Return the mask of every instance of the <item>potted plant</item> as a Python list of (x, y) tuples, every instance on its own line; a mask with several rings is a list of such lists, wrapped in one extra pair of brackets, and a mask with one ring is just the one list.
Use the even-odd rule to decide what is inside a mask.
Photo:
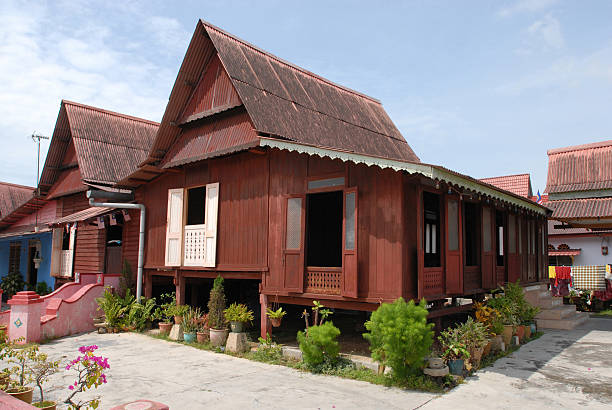
[(9, 363), (14, 365), (11, 370), (11, 374), (16, 376), (18, 380), (9, 380), (7, 393), (12, 396), (27, 403), (31, 403), (33, 395), (33, 388), (26, 385), (32, 381), (32, 376), (28, 369), (28, 365), (34, 358), (38, 350), (38, 345), (26, 345), (18, 346), (14, 344), (8, 344), (5, 348), (5, 353)]
[(440, 333), (439, 339), (443, 353), (442, 356), (446, 361), (449, 367), (450, 373), (454, 375), (462, 375), (465, 363), (464, 360), (470, 357), (470, 355), (464, 343), (459, 339), (459, 333), (456, 328), (448, 329)]
[(201, 315), (201, 310), (198, 308), (192, 308), (190, 307), (187, 311), (182, 318), (183, 332), (184, 330), (183, 338), (186, 343), (192, 343), (196, 341), (196, 334), (198, 327), (198, 320)]
[(233, 333), (243, 333), (244, 324), (248, 322), (252, 322), (253, 318), (253, 312), (244, 304), (240, 304), (232, 303), (228, 308), (224, 310), (225, 319), (230, 322), (230, 328)]
[(491, 329), (491, 336), (492, 334), (491, 343), (491, 350), (496, 352), (501, 350), (502, 345), (503, 341), (503, 336), (504, 326), (500, 316), (499, 316), (492, 322)]
[(43, 386), (42, 388), (43, 383), (47, 381), (49, 377), (58, 371), (59, 361), (50, 361), (45, 353), (38, 353), (33, 356), (31, 364), (27, 365), (32, 376), (33, 380), (39, 389), (40, 395), (40, 401), (33, 404), (35, 407), (48, 410), (56, 410), (56, 402), (45, 400)]
[(198, 343), (204, 343), (210, 340), (210, 335), (208, 321), (208, 314), (203, 314), (198, 320), (198, 327), (196, 333), (196, 338)]
[(172, 320), (174, 313), (174, 308), (176, 305), (176, 301), (174, 293), (169, 294), (164, 294), (160, 296), (160, 306), (156, 310), (154, 314), (154, 319), (159, 320), (159, 324), (160, 333), (166, 335), (170, 333), (173, 324)]
[(188, 312), (190, 307), (186, 305), (174, 305), (171, 309), (174, 319), (174, 323), (178, 325), (178, 324), (182, 324), (183, 319), (184, 315)]
[(470, 316), (467, 321), (457, 327), (458, 337), (464, 344), (469, 353), (470, 361), (473, 368), (478, 368), (483, 354), (484, 348), (488, 342), (486, 327), (481, 323), (473, 320)]
[(223, 278), (219, 275), (215, 280), (211, 290), (208, 305), (209, 312), (208, 315), (208, 321), (210, 328), (210, 340), (212, 345), (217, 347), (224, 345), (228, 335), (228, 331), (226, 325), (226, 321), (224, 315), (226, 304), (223, 285)]
[(282, 319), (286, 313), (286, 310), (285, 312), (281, 306), (277, 310), (273, 310), (270, 308), (267, 309), (266, 315), (270, 318), (272, 326), (275, 327), (279, 327), (281, 324)]

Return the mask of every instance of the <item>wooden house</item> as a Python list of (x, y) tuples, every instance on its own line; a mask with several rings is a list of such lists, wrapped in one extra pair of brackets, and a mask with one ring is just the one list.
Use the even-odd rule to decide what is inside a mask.
[[(426, 298), (435, 308), (447, 297), (478, 297), (507, 281), (538, 282), (544, 275), (546, 263), (546, 208), (520, 196), (438, 166), (421, 163), (384, 110), (379, 101), (329, 81), (270, 54), (207, 23), (199, 21), (170, 96), (169, 101), (153, 145), (141, 168), (119, 182), (118, 187), (135, 189), (137, 200), (147, 208), (145, 275), (145, 294), (150, 296), (159, 278), (171, 279), (180, 303), (194, 299), (185, 293), (186, 282), (218, 276), (257, 281), (262, 312), (273, 302), (309, 306), (314, 298), (333, 308), (372, 311), (383, 301)], [(265, 314), (260, 315), (262, 336), (270, 328)]]
[(0, 222), (0, 236), (29, 229), (27, 235), (49, 235), (41, 243), (42, 265), (54, 280), (54, 287), (75, 279), (75, 273), (121, 273), (123, 260), (128, 261), (132, 267), (136, 267), (138, 243), (138, 214), (110, 208), (90, 207), (85, 192), (91, 187), (108, 190), (112, 190), (111, 186), (134, 171), (147, 156), (158, 127), (158, 123), (68, 101), (62, 101), (36, 195), (30, 195), (28, 200)]

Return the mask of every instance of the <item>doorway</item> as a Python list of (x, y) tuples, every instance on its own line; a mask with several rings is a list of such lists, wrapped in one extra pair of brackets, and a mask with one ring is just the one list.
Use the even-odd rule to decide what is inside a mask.
[(28, 268), (26, 281), (29, 289), (35, 289), (38, 281), (38, 269), (36, 261), (40, 262), (40, 242), (37, 240), (30, 240), (28, 246)]
[(342, 237), (343, 215), (343, 191), (332, 191), (334, 192), (315, 193), (307, 195), (306, 225), (306, 265), (310, 267), (342, 267)]

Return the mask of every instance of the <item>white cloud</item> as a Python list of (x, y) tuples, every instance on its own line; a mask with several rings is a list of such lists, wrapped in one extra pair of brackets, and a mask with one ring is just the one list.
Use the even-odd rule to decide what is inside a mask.
[(577, 87), (582, 86), (589, 82), (594, 82), (597, 87), (607, 85), (612, 86), (612, 43), (584, 57), (566, 57), (560, 58), (547, 66), (524, 76), (516, 80), (505, 83), (495, 89), (499, 93), (507, 95), (519, 95), (528, 91), (536, 89), (541, 89), (555, 88), (560, 89)]
[(563, 48), (565, 44), (560, 22), (554, 17), (549, 14), (533, 23), (527, 30), (530, 35), (543, 41), (546, 46), (555, 49), (559, 49)]
[(509, 17), (517, 14), (526, 13), (532, 13), (541, 11), (549, 8), (558, 2), (558, 0), (518, 0), (511, 5), (503, 8), (499, 10), (497, 14), (502, 17)]
[(154, 16), (149, 19), (150, 26), (149, 28), (159, 43), (171, 51), (175, 51), (177, 46), (179, 44), (186, 48), (186, 46), (189, 42), (190, 38), (190, 33), (186, 31), (176, 19), (158, 16)]
[[(62, 99), (71, 100), (153, 120), (160, 120), (166, 105), (169, 92), (176, 74), (176, 68), (167, 64), (159, 55), (159, 44), (149, 41), (145, 50), (137, 45), (141, 39), (131, 39), (133, 33), (117, 32), (117, 22), (100, 18), (85, 19), (80, 16), (58, 14), (64, 9), (48, 9), (54, 5), (24, 5), (8, 1), (0, 4), (0, 105), (3, 111), (0, 117), (0, 143), (12, 149), (3, 156), (3, 165), (0, 169), (0, 180), (33, 185), (35, 181), (36, 159), (35, 146), (28, 137), (33, 131), (51, 136)], [(181, 39), (180, 28), (176, 22), (167, 24), (158, 41), (165, 41), (164, 47), (173, 47), (183, 53), (188, 43)], [(42, 163), (48, 143), (41, 148)], [(129, 37), (130, 41), (121, 41), (122, 35)], [(143, 27), (138, 27), (135, 31), (142, 31)]]

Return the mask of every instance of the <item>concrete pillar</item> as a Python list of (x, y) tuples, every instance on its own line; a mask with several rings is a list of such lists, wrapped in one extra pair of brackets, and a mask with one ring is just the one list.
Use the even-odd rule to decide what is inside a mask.
[(9, 326), (9, 340), (14, 341), (20, 338), (23, 338), (17, 343), (22, 344), (33, 342), (40, 342), (41, 338), (41, 320), (43, 301), (38, 294), (32, 291), (22, 291), (13, 296), (8, 302), (11, 307)]
[(260, 323), (261, 331), (261, 337), (266, 338), (268, 334), (272, 335), (272, 326), (268, 316), (267, 315), (267, 311), (269, 304), (268, 295), (260, 294), (261, 318), (261, 325)]

